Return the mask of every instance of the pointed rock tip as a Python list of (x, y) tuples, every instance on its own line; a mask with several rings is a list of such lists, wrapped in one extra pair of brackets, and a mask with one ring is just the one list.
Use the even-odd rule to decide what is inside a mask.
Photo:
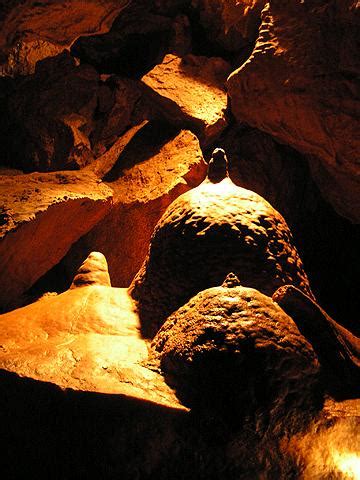
[(208, 173), (207, 177), (210, 182), (214, 183), (218, 183), (224, 179), (228, 177), (228, 160), (224, 150), (220, 148), (216, 148), (213, 152), (210, 160), (208, 166)]
[(227, 288), (231, 288), (241, 286), (241, 284), (239, 278), (232, 272), (226, 276), (226, 277), (222, 285), (222, 287)]
[(105, 257), (102, 253), (98, 252), (91, 252), (79, 268), (70, 287), (71, 289), (85, 286), (94, 285), (107, 286), (111, 287), (111, 283), (108, 268), (107, 262)]

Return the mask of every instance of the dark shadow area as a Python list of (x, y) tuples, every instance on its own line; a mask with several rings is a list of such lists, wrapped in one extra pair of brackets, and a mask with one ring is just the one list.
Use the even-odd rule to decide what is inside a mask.
[(162, 146), (166, 144), (171, 139), (175, 137), (180, 129), (167, 123), (160, 121), (153, 121), (148, 123), (136, 133), (136, 134), (124, 149), (119, 158), (110, 171), (104, 176), (103, 181), (112, 182), (121, 177), (123, 170), (128, 169), (135, 165), (145, 161), (158, 153)]
[(115, 21), (111, 29), (108, 33), (100, 35), (80, 37), (71, 48), (72, 55), (80, 59), (82, 63), (86, 63), (95, 67), (99, 73), (108, 74), (119, 74), (134, 78), (140, 78), (162, 60), (167, 51), (171, 33), (171, 20), (166, 17), (149, 13), (136, 9), (123, 12)]
[(87, 478), (132, 480), (136, 479), (157, 480), (188, 480), (192, 478), (211, 480), (252, 480), (265, 472), (273, 478), (297, 479), (298, 470), (290, 458), (282, 458), (276, 435), (262, 439), (251, 428), (244, 425), (244, 429), (235, 436), (222, 426), (220, 420), (198, 413), (185, 413), (127, 397), (69, 390), (62, 390), (55, 385), (18, 377), (16, 374), (0, 371), (0, 405), (3, 445), (1, 467), (1, 475), (4, 480), (17, 480), (28, 478), (65, 480)]
[(244, 126), (236, 128), (230, 128), (215, 145), (225, 149), (230, 163), (230, 176), (237, 185), (254, 191), (265, 198), (271, 205), (283, 215), (291, 230), (297, 247), (304, 263), (305, 270), (308, 275), (313, 292), (321, 306), (337, 321), (357, 335), (360, 335), (359, 311), (360, 303), (358, 288), (358, 276), (360, 233), (360, 226), (352, 224), (349, 220), (339, 215), (324, 198), (312, 178), (306, 158), (290, 147), (278, 143), (270, 136), (255, 129)]

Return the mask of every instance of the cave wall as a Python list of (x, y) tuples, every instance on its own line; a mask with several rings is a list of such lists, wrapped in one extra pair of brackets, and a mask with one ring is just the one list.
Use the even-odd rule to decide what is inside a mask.
[[(31, 207), (26, 197), (33, 196), (31, 190), (20, 195), (15, 204), (4, 198), (11, 182), (20, 183), (19, 172), (73, 170), (91, 172), (113, 190), (111, 210), (101, 224), (85, 226), (89, 233), (75, 244), (71, 235), (60, 254), (52, 255), (44, 267), (27, 275), (31, 280), (24, 283), (22, 270), (14, 266), (16, 293), (32, 299), (45, 290), (63, 290), (84, 257), (92, 250), (101, 249), (107, 254), (115, 285), (124, 287), (129, 284), (145, 255), (152, 228), (172, 199), (201, 182), (205, 168), (193, 164), (208, 159), (213, 146), (223, 146), (228, 153), (235, 182), (262, 195), (282, 213), (293, 231), (317, 296), (338, 320), (357, 329), (356, 278), (354, 266), (357, 260), (359, 192), (356, 138), (356, 28), (359, 11), (353, 2), (307, 2), (303, 6), (278, 2), (208, 2), (204, 1), (154, 2), (129, 2), (93, 1), (83, 8), (81, 2), (25, 2), (4, 3), (1, 12), (2, 32), (1, 41), (2, 59), (0, 132), (3, 148), (2, 220), (4, 253), (14, 247), (14, 258), (21, 258), (13, 232), (24, 201), (37, 219), (37, 199)], [(181, 145), (172, 139), (183, 129), (193, 132), (200, 142), (198, 147), (190, 135), (181, 137)], [(162, 154), (157, 154), (161, 141), (158, 131), (167, 130), (168, 143)], [(144, 121), (155, 123), (153, 127), (146, 127), (132, 139), (132, 131)], [(110, 181), (105, 172), (115, 160), (118, 166)], [(34, 269), (29, 255), (22, 263), (24, 271)], [(131, 223), (143, 234), (139, 236), (126, 234)], [(15, 297), (3, 302), (3, 309), (18, 303)], [(131, 156), (132, 167), (126, 166), (126, 176), (121, 170)], [(50, 177), (42, 175), (40, 185), (46, 186)], [(181, 163), (184, 173), (175, 173)], [(164, 175), (173, 183), (167, 187)], [(170, 165), (167, 157), (171, 157), (175, 170)], [(56, 279), (62, 271), (62, 281)]]

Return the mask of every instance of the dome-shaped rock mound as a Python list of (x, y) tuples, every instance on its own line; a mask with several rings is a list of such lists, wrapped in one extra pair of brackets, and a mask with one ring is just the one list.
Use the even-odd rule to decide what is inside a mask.
[(228, 273), (232, 271), (240, 278), (243, 285), (251, 287), (271, 296), (277, 288), (285, 284), (293, 284), (312, 297), (307, 277), (303, 269), (301, 260), (293, 243), (291, 232), (282, 216), (265, 200), (255, 193), (235, 185), (227, 175), (225, 153), (217, 148), (209, 165), (208, 177), (201, 185), (178, 197), (169, 207), (156, 226), (151, 241), (148, 256), (134, 280), (130, 289), (133, 297), (137, 302), (145, 334), (153, 336), (169, 314), (176, 310), (197, 293), (212, 286), (220, 285)]
[(228, 278), (221, 287), (214, 287), (201, 292), (168, 318), (153, 340), (152, 347), (169, 382), (173, 384), (183, 402), (194, 408), (211, 409), (234, 418), (250, 415), (259, 411), (271, 413), (278, 420), (296, 412), (311, 411), (319, 402), (319, 362), (309, 342), (303, 337), (292, 319), (270, 298), (254, 289), (238, 286)]

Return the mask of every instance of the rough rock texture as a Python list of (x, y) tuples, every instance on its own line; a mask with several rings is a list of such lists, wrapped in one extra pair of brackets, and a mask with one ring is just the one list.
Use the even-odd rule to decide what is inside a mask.
[(162, 63), (158, 65), (142, 78), (142, 82), (148, 87), (145, 91), (148, 95), (155, 109), (172, 124), (185, 125), (198, 135), (202, 143), (207, 144), (215, 140), (228, 124), (225, 115), (227, 104), (227, 97), (224, 88), (224, 79), (230, 71), (230, 66), (222, 58), (208, 58), (189, 55), (182, 59), (169, 53), (164, 59)]
[(145, 108), (141, 99), (141, 92), (139, 87), (135, 81), (129, 79), (116, 76), (111, 76), (99, 86), (95, 125), (90, 137), (93, 152), (97, 156), (105, 153), (108, 148), (113, 145), (124, 132), (132, 126), (140, 123), (146, 115), (144, 110)]
[(18, 42), (8, 55), (6, 64), (0, 65), (0, 76), (7, 77), (15, 77), (21, 75), (29, 75), (35, 73), (36, 64), (43, 59), (56, 56), (64, 51), (64, 45), (57, 45), (47, 41), (36, 39), (37, 40), (23, 41)]
[(256, 40), (261, 20), (260, 16), (261, 11), (265, 4), (265, 0), (244, 0), (240, 2), (237, 0), (193, 0), (192, 5), (194, 9), (199, 12), (200, 18), (200, 22), (204, 29), (209, 39), (218, 43), (228, 50), (235, 51)]
[[(148, 357), (148, 351), (145, 341), (141, 338), (139, 319), (135, 313), (131, 299), (125, 290), (104, 286), (103, 277), (105, 272), (104, 258), (100, 258), (100, 254), (92, 253), (78, 272), (71, 289), (59, 295), (46, 295), (34, 303), (1, 316), (1, 342), (0, 367), (19, 376), (52, 383), (62, 388), (70, 388), (84, 391), (117, 394), (134, 397), (177, 408), (183, 408), (179, 403), (160, 375), (148, 369), (145, 365)], [(77, 281), (84, 274), (84, 265), (92, 280), (86, 284)], [(96, 256), (98, 261), (94, 262)]]
[[(114, 144), (114, 155), (106, 154), (103, 160), (110, 171), (102, 176), (114, 192), (113, 207), (110, 213), (86, 235), (77, 242), (63, 261), (67, 275), (71, 278), (77, 265), (81, 262), (83, 255), (95, 249), (105, 254), (114, 286), (127, 287), (145, 259), (151, 235), (156, 224), (170, 203), (181, 194), (198, 185), (205, 178), (206, 168), (197, 138), (190, 132), (185, 130), (178, 133), (167, 132), (163, 125), (147, 124), (140, 129), (122, 152), (118, 153)], [(103, 159), (98, 159), (97, 164), (99, 169)], [(114, 165), (110, 169), (110, 156)]]
[(360, 394), (360, 339), (334, 321), (319, 305), (294, 286), (282, 286), (273, 294), (273, 300), (280, 305), (285, 312), (293, 319), (302, 333), (310, 341), (320, 360), (324, 368), (325, 372), (337, 390), (337, 395)]
[(1, 215), (0, 236), (0, 303), (3, 308), (10, 305), (49, 269), (60, 261), (72, 244), (91, 229), (110, 210), (112, 193), (111, 189), (97, 180), (93, 175), (64, 172), (47, 174), (35, 174), (2, 176), (0, 183)]
[(168, 318), (153, 340), (152, 347), (158, 352), (161, 368), (168, 377), (170, 383), (176, 386), (178, 395), (186, 403), (195, 408), (215, 409), (217, 413), (235, 421), (238, 416), (243, 417), (265, 407), (274, 415), (278, 416), (296, 408), (303, 411), (316, 401), (316, 385), (319, 369), (317, 358), (311, 346), (301, 334), (290, 317), (269, 298), (256, 290), (239, 286), (239, 282), (234, 275), (229, 275), (221, 287), (215, 287), (201, 292)]
[(88, 136), (93, 127), (93, 116), (97, 106), (97, 96), (100, 77), (93, 67), (86, 65), (77, 66), (75, 61), (67, 52), (53, 58), (44, 60), (38, 64), (35, 73), (19, 81), (7, 103), (6, 118), (2, 120), (4, 131), (2, 135), (8, 147), (6, 151), (4, 161), (9, 165), (22, 168), (27, 171), (41, 171), (79, 168), (90, 162), (93, 158), (90, 142)]
[(268, 2), (262, 14), (262, 23), (258, 40), (250, 59), (228, 78), (228, 88), (233, 112), (239, 122), (245, 122), (271, 134), (281, 142), (292, 146), (301, 152), (309, 155), (312, 173), (324, 195), (341, 214), (354, 221), (360, 221), (360, 191), (358, 153), (359, 148), (358, 129), (359, 106), (356, 97), (359, 68), (356, 41), (359, 27), (358, 16), (358, 5), (351, 0), (328, 2), (324, 0), (319, 2)]
[[(70, 46), (79, 36), (105, 32), (109, 29), (116, 16), (129, 4), (129, 0), (92, 0), (85, 2), (77, 0), (62, 0), (55, 2), (51, 0), (43, 0), (39, 2), (27, 1), (8, 0), (0, 5), (0, 49), (2, 53), (1, 59), (0, 74), (21, 74), (32, 73), (37, 60), (56, 54), (58, 49)], [(18, 57), (19, 49), (21, 53)]]
[(148, 256), (133, 282), (131, 288), (133, 297), (137, 300), (145, 331), (153, 335), (169, 314), (177, 309), (198, 292), (208, 287), (219, 284), (231, 270), (240, 278), (243, 285), (253, 287), (270, 296), (280, 286), (288, 283), (296, 285), (311, 295), (310, 287), (299, 256), (293, 244), (291, 233), (283, 217), (261, 197), (253, 192), (237, 187), (227, 176), (224, 180), (213, 184), (208, 178), (198, 187), (182, 195), (173, 202), (157, 224), (151, 239)]
[[(0, 292), (9, 310), (45, 295), (36, 303), (0, 316), (0, 418), (2, 447), (1, 478), (140, 480), (209, 480), (300, 479), (353, 477), (359, 456), (359, 398), (326, 406), (310, 425), (306, 422), (322, 392), (337, 398), (358, 397), (358, 348), (353, 336), (327, 317), (320, 305), (343, 325), (358, 331), (358, 237), (351, 221), (341, 216), (321, 198), (312, 176), (342, 205), (356, 209), (357, 199), (349, 179), (356, 184), (356, 79), (357, 4), (348, 0), (269, 0), (255, 51), (245, 66), (254, 45), (262, 0), (88, 0), (4, 0), (0, 2), (0, 164), (5, 201), (0, 211), (0, 228), (9, 231), (0, 242)], [(217, 236), (212, 215), (174, 219), (183, 240), (163, 252), (172, 269), (157, 291), (143, 287), (150, 306), (171, 309), (167, 300), (176, 300), (181, 306), (202, 289), (221, 284), (238, 257), (240, 283), (256, 278), (270, 292), (287, 281), (304, 288), (305, 294), (291, 286), (278, 290), (276, 298), (287, 315), (258, 291), (238, 301), (228, 294), (222, 302), (202, 304), (202, 314), (215, 304), (215, 311), (201, 318), (202, 332), (196, 346), (188, 335), (199, 312), (188, 311), (189, 326), (178, 320), (179, 337), (169, 335), (166, 343), (187, 360), (171, 364), (164, 382), (156, 355), (148, 359), (149, 344), (141, 335), (157, 333), (159, 317), (139, 318), (133, 300), (124, 289), (112, 288), (104, 256), (91, 250), (106, 252), (114, 286), (126, 286), (144, 259), (153, 227), (170, 202), (204, 178), (204, 159), (194, 132), (199, 137), (205, 160), (215, 146), (225, 148), (232, 162), (230, 174), (236, 184), (262, 195), (285, 219), (294, 237), (293, 241), (282, 219), (261, 202), (240, 199), (242, 221), (235, 225), (224, 222)], [(159, 77), (169, 98), (139, 80), (151, 70), (164, 71), (163, 56), (173, 54), (172, 71)], [(241, 90), (236, 88), (225, 114), (228, 63), (246, 73)], [(62, 170), (57, 174), (24, 175), (10, 166), (39, 170)], [(214, 170), (214, 158), (210, 161), (211, 179), (221, 185), (224, 161)], [(187, 411), (170, 386), (175, 384), (194, 409)], [(319, 306), (314, 303), (293, 242), (301, 257)], [(186, 240), (190, 226), (205, 236), (193, 234), (199, 249)], [(194, 288), (185, 299), (176, 296), (185, 285)], [(204, 372), (197, 383), (192, 375), (204, 365)], [(201, 287), (191, 283), (204, 272)], [(244, 335), (250, 331), (253, 336), (244, 346)], [(82, 168), (75, 176), (64, 169)], [(230, 212), (217, 206), (224, 218)], [(258, 363), (249, 361), (261, 351)], [(320, 394), (315, 390), (319, 376)]]
[(78, 65), (73, 57), (65, 52), (55, 57), (39, 62), (34, 74), (6, 84), (9, 93), (2, 100), (3, 111), (0, 120), (1, 139), (5, 146), (2, 162), (14, 167), (19, 167), (27, 171), (50, 171), (62, 169), (77, 169), (83, 167), (105, 152), (128, 128), (140, 122), (146, 116), (139, 86), (132, 80), (115, 76), (101, 77), (91, 65)]
[(277, 142), (269, 135), (247, 126), (233, 126), (226, 131), (216, 144), (226, 150), (230, 165), (230, 176), (234, 183), (244, 188), (254, 191), (263, 197), (284, 217), (292, 232), (296, 246), (302, 258), (315, 296), (325, 310), (344, 325), (360, 334), (360, 325), (358, 321), (358, 302), (357, 273), (353, 266), (359, 262), (360, 228), (336, 213), (329, 203), (325, 201), (311, 176), (306, 158), (293, 149)]

